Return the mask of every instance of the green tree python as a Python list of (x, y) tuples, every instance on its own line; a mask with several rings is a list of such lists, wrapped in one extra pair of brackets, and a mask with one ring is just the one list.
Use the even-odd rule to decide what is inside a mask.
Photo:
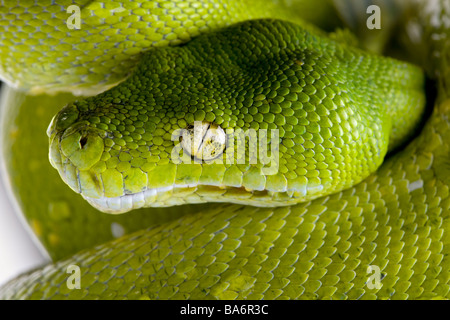
[[(7, 160), (15, 193), (27, 219), (56, 262), (16, 278), (0, 289), (2, 299), (437, 299), (449, 298), (450, 192), (450, 112), (449, 87), (450, 9), (445, 1), (436, 1), (434, 7), (419, 3), (414, 18), (426, 44), (422, 63), (438, 86), (438, 96), (423, 128), (417, 128), (426, 116), (423, 70), (415, 65), (364, 51), (356, 46), (353, 38), (344, 32), (326, 33), (303, 21), (280, 3), (268, 1), (158, 1), (74, 1), (80, 10), (81, 26), (68, 30), (67, 8), (73, 1), (62, 1), (47, 6), (29, 1), (3, 2), (0, 44), (0, 69), (3, 79), (11, 85), (33, 92), (102, 93), (84, 98), (61, 93), (47, 105), (32, 105), (33, 97), (22, 98), (32, 107), (2, 112), (14, 124), (6, 125), (4, 144), (12, 153)], [(49, 157), (54, 170), (46, 176), (59, 199), (32, 188), (34, 177), (24, 174), (33, 167), (42, 167), (41, 157)], [(38, 125), (43, 135), (48, 126), (49, 152), (29, 156), (23, 146), (33, 146)], [(104, 244), (106, 230), (115, 223), (125, 228), (126, 234)], [(74, 266), (80, 269), (80, 289), (68, 285), (69, 269)], [(46, 123), (37, 120), (51, 108), (59, 113)], [(371, 270), (380, 269), (379, 281), (371, 282)], [(140, 209), (123, 215), (106, 215), (89, 206), (87, 202), (102, 212), (117, 213)], [(56, 180), (58, 174), (69, 187)]]

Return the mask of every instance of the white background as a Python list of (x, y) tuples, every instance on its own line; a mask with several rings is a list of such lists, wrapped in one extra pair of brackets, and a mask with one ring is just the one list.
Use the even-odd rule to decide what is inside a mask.
[(34, 240), (30, 237), (28, 229), (22, 221), (22, 218), (17, 215), (14, 209), (13, 201), (11, 201), (9, 193), (4, 181), (5, 175), (0, 169), (0, 286), (6, 282), (19, 274), (29, 270), (46, 262), (48, 258), (44, 254), (40, 248), (36, 245)]

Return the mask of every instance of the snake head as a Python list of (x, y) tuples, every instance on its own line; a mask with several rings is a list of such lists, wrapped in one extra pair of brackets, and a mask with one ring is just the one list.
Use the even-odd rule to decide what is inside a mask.
[(100, 196), (101, 188), (95, 174), (91, 174), (95, 169), (91, 170), (100, 161), (104, 148), (104, 140), (105, 132), (92, 127), (87, 120), (80, 119), (80, 112), (73, 103), (70, 103), (59, 112), (52, 120), (47, 131), (50, 141), (50, 152), (49, 156), (50, 162), (59, 172), (64, 181), (75, 191), (80, 193), (83, 185), (83, 193), (95, 196)]
[[(309, 200), (345, 189), (365, 179), (380, 166), (392, 141), (404, 141), (405, 131), (397, 128), (415, 127), (424, 105), (421, 71), (416, 67), (360, 51), (298, 25), (276, 20), (250, 20), (197, 38), (182, 46), (154, 49), (146, 54), (131, 76), (117, 86), (96, 96), (69, 104), (54, 119), (49, 129), (51, 161), (65, 182), (101, 211), (118, 213), (141, 207), (164, 206), (215, 201), (264, 206), (288, 205)], [(404, 113), (417, 115), (405, 126)], [(200, 160), (205, 153), (211, 155)]]

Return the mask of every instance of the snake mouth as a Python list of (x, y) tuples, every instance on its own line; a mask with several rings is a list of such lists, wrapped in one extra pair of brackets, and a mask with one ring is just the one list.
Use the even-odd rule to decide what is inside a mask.
[[(208, 185), (190, 184), (176, 184), (171, 186), (155, 188), (149, 188), (140, 192), (114, 197), (103, 197), (96, 198), (83, 195), (84, 199), (89, 202), (92, 206), (100, 211), (111, 214), (120, 214), (137, 209), (151, 207), (166, 207), (189, 204), (197, 204), (211, 202), (223, 202), (248, 205), (259, 207), (267, 207), (288, 206), (297, 203), (301, 200), (301, 195), (297, 192), (274, 192), (266, 190), (260, 191), (254, 191), (243, 188)], [(226, 200), (224, 200), (225, 193), (227, 196)]]
[(133, 210), (151, 206), (156, 207), (161, 207), (186, 204), (186, 199), (179, 197), (172, 197), (178, 193), (177, 190), (184, 190), (195, 189), (197, 185), (174, 185), (174, 186), (155, 188), (150, 188), (144, 191), (136, 193), (124, 195), (112, 198), (103, 196), (99, 198), (94, 198), (86, 196), (82, 197), (94, 207), (100, 211), (112, 214), (121, 214)]

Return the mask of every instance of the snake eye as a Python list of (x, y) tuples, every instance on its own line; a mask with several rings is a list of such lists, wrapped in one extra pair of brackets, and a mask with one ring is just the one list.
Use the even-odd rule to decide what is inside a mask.
[(214, 160), (222, 154), (226, 146), (226, 135), (223, 129), (219, 126), (213, 123), (197, 121), (195, 121), (193, 125), (188, 126), (184, 131), (180, 141), (182, 147), (188, 154), (197, 159), (207, 161)]

